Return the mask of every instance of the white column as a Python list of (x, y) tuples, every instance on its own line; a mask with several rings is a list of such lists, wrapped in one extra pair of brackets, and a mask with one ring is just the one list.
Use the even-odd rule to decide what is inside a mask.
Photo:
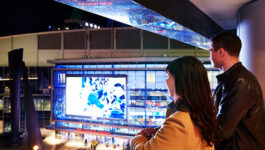
[(263, 91), (263, 97), (265, 100), (265, 1), (263, 0), (259, 0), (251, 3), (242, 7), (239, 11), (238, 16), (238, 21), (237, 32), (242, 41), (242, 47), (240, 56), (240, 60), (247, 69), (254, 73), (257, 78), (258, 79)]

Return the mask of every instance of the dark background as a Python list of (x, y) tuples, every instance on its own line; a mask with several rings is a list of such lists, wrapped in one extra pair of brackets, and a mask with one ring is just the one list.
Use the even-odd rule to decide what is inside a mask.
[(86, 21), (94, 23), (102, 27), (117, 27), (128, 26), (126, 25), (109, 19), (87, 12), (83, 11), (79, 9), (68, 6), (52, 0), (4, 0), (0, 2), (0, 36), (4, 36), (18, 34), (39, 32), (48, 30), (48, 26), (56, 26), (64, 24), (64, 19), (77, 19)]

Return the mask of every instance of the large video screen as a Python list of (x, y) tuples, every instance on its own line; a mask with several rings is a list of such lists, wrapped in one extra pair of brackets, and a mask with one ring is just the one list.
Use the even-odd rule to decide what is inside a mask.
[[(202, 48), (208, 50), (210, 46), (210, 40), (203, 36), (189, 29), (184, 26), (165, 17), (139, 4), (138, 4), (131, 0), (54, 0), (59, 2), (79, 9), (92, 13), (114, 20), (151, 32), (173, 39), (183, 42), (187, 44)], [(165, 3), (167, 1), (161, 1), (161, 3)]]
[(78, 76), (77, 75), (73, 76), (70, 76), (66, 76), (66, 115), (80, 116), (89, 117), (93, 119), (99, 118), (110, 119), (126, 119), (126, 109), (127, 105), (126, 101), (126, 83), (127, 75), (112, 76), (114, 75), (104, 75), (98, 76), (94, 75)]

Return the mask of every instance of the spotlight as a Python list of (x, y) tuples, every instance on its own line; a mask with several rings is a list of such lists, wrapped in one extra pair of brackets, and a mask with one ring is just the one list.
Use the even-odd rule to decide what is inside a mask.
[(38, 145), (34, 145), (33, 148), (33, 150), (39, 150), (39, 146)]

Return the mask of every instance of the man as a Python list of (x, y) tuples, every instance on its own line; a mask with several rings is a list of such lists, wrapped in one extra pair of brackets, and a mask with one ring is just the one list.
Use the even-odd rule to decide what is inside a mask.
[(241, 47), (241, 41), (237, 35), (231, 32), (225, 31), (214, 36), (211, 40), (210, 57), (215, 68), (222, 69), (223, 73), (217, 76), (218, 84), (215, 93), (215, 102), (218, 110), (217, 117), (220, 128), (220, 132), (218, 135), (219, 144), (215, 146), (217, 150), (265, 150), (265, 119), (263, 95), (261, 88), (255, 76), (244, 67), (238, 59)]

